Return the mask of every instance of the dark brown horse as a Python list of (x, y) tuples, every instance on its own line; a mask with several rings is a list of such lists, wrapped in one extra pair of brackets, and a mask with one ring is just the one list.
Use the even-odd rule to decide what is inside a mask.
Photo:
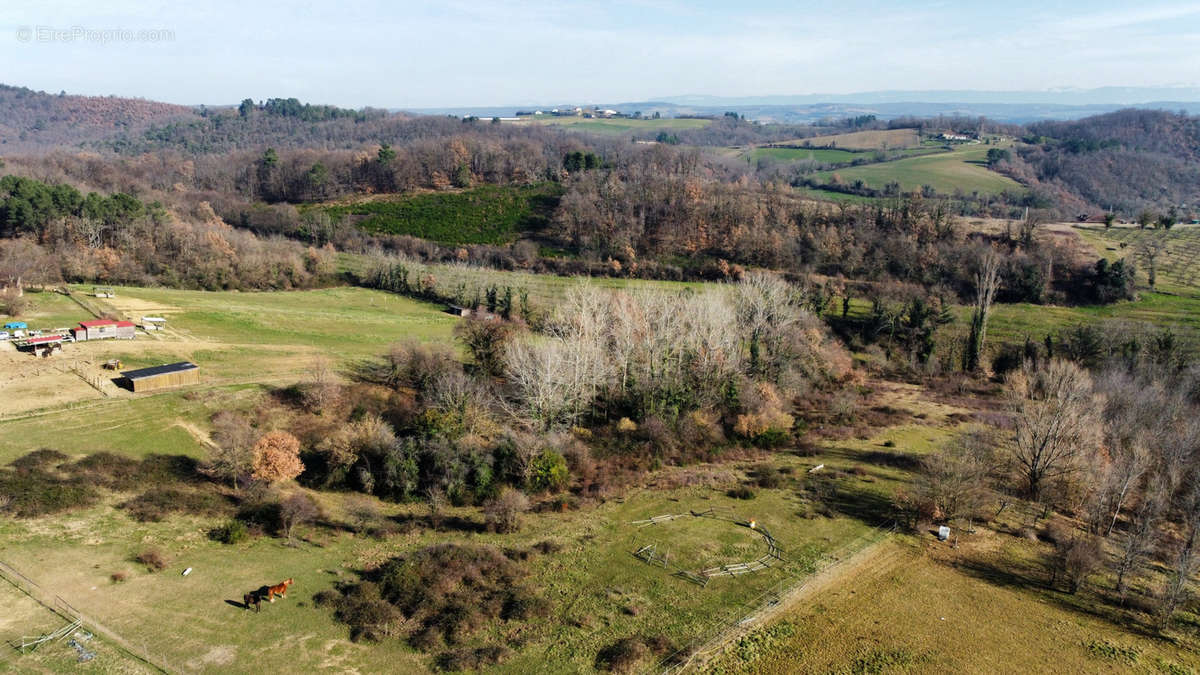
[(256, 612), (260, 611), (261, 607), (261, 595), (259, 591), (255, 591), (250, 593), (244, 594), (243, 599), (245, 608), (250, 609), (252, 605)]

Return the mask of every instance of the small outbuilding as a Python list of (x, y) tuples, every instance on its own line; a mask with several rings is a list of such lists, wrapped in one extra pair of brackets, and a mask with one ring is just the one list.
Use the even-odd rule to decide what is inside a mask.
[(199, 383), (199, 376), (198, 365), (186, 361), (122, 372), (125, 385), (134, 392), (141, 392), (195, 384)]
[(49, 356), (57, 352), (61, 352), (64, 338), (60, 335), (49, 335), (30, 338), (18, 343), (18, 348), (27, 350), (31, 352), (36, 356)]
[(128, 321), (120, 321), (109, 319), (99, 319), (81, 322), (73, 331), (75, 340), (80, 341), (104, 339), (133, 339), (135, 335), (135, 324)]

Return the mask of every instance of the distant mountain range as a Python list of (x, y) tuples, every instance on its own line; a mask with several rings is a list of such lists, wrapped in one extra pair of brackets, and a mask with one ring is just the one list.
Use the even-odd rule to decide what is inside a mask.
[[(823, 119), (873, 114), (882, 119), (910, 116), (983, 116), (1002, 122), (1023, 123), (1045, 120), (1071, 120), (1125, 108), (1185, 110), (1193, 114), (1200, 113), (1200, 87), (1105, 87), (1094, 89), (1065, 89), (1038, 91), (976, 91), (962, 90), (884, 91), (843, 94), (818, 94), (736, 97), (693, 95), (671, 96), (645, 101), (598, 104), (627, 113), (640, 112), (648, 116), (656, 112), (663, 116), (708, 115), (736, 112), (748, 118), (767, 122), (807, 123)], [(511, 116), (517, 110), (551, 109), (578, 102), (561, 102), (553, 105), (489, 106), (415, 109), (410, 112), (425, 114), (475, 115), (480, 117)]]
[(723, 97), (699, 95), (669, 96), (658, 99), (671, 104), (717, 107), (724, 105), (761, 106), (809, 105), (821, 103), (868, 104), (911, 103), (976, 105), (985, 104), (1033, 104), (1067, 106), (1113, 105), (1136, 105), (1162, 101), (1181, 101), (1200, 102), (1200, 87), (1105, 87), (1092, 89), (1073, 89), (1069, 88), (1035, 91), (937, 90), (893, 90), (840, 94), (819, 94), (737, 97)]

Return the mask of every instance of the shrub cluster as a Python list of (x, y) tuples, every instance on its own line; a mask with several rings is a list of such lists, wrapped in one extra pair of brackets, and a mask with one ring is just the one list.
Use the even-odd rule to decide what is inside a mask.
[[(489, 620), (522, 621), (545, 616), (549, 610), (548, 603), (523, 582), (526, 572), (513, 560), (493, 547), (452, 544), (438, 544), (387, 562), (362, 582), (319, 594), (313, 600), (323, 606), (334, 606), (336, 619), (350, 625), (352, 639), (371, 641), (400, 636), (402, 623), (409, 643), (424, 651), (433, 651), (445, 645), (452, 647), (463, 643)], [(467, 652), (455, 651), (453, 662), (465, 657)], [(482, 656), (502, 652), (478, 652)]]
[(674, 645), (665, 637), (660, 635), (652, 636), (635, 635), (618, 640), (602, 649), (597, 655), (595, 665), (598, 670), (622, 673), (632, 672), (642, 665), (645, 660), (651, 657), (660, 657), (675, 650)]

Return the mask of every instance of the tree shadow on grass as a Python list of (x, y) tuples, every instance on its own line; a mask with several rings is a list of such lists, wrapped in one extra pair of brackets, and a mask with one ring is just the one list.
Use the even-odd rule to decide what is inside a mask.
[(443, 515), (435, 518), (429, 515), (399, 514), (390, 518), (399, 525), (409, 531), (418, 527), (443, 532), (482, 533), (487, 531), (486, 525), (482, 522), (456, 515)]
[(891, 526), (896, 520), (896, 512), (890, 498), (872, 491), (855, 489), (846, 483), (853, 479), (846, 478), (842, 479), (826, 479), (832, 484), (827, 486), (824, 493), (817, 497), (823, 504), (840, 514), (860, 521), (872, 527)]
[(1054, 606), (1098, 619), (1148, 639), (1171, 642), (1146, 620), (1145, 616), (1120, 606), (1118, 597), (1103, 588), (1093, 587), (1075, 594), (1071, 594), (1050, 586), (1047, 571), (1041, 567), (1009, 561), (1002, 563), (985, 558), (964, 558), (949, 564), (956, 570), (995, 586), (1020, 590)]
[(922, 456), (901, 451), (869, 451), (857, 453), (856, 460), (875, 465), (879, 465), (911, 472), (921, 468)]

